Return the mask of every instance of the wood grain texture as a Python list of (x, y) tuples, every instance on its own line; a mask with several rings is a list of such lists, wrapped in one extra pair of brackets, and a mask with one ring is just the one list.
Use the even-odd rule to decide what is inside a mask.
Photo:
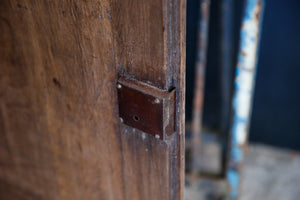
[[(183, 199), (184, 117), (185, 37), (185, 0), (157, 0), (153, 1), (139, 0), (101, 0), (81, 1), (64, 0), (58, 1), (8, 0), (0, 2), (0, 158), (0, 199), (110, 199), (114, 200), (139, 199)], [(118, 74), (128, 75), (163, 89), (176, 88), (176, 133), (167, 141), (159, 140), (119, 123), (116, 85)]]

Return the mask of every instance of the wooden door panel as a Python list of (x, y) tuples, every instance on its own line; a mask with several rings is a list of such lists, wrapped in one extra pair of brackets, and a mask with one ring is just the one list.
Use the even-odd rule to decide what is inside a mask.
[[(131, 199), (182, 199), (183, 181), (184, 80), (184, 2), (177, 1), (99, 0), (86, 1), (8, 0), (0, 2), (0, 163), (0, 199)], [(162, 89), (176, 88), (177, 114), (176, 133), (167, 141), (158, 140), (153, 137), (125, 125), (119, 124), (116, 84), (119, 75), (131, 76)], [(171, 39), (170, 33), (177, 37)]]

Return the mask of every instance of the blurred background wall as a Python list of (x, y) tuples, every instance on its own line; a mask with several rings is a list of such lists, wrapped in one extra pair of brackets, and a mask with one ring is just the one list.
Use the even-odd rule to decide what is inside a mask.
[[(280, 0), (266, 0), (266, 4), (262, 32), (256, 82), (255, 91), (253, 102), (253, 110), (250, 128), (249, 141), (268, 144), (275, 146), (300, 150), (300, 0), (294, 0), (284, 1)], [(203, 115), (203, 120), (204, 126), (217, 131), (220, 129), (221, 91), (220, 73), (221, 73), (220, 65), (221, 9), (221, 1), (217, 0), (211, 0), (211, 6), (208, 50), (208, 56), (206, 72), (204, 108)], [(187, 121), (191, 120), (194, 77), (194, 70), (196, 55), (196, 44), (197, 24), (199, 12), (199, 1), (195, 0), (187, 0), (187, 78), (186, 115)], [(235, 20), (233, 29), (234, 43), (232, 47), (235, 55), (233, 59), (235, 62), (237, 53), (239, 38), (239, 32), (243, 5), (243, 1), (234, 0), (234, 11), (233, 15)], [(234, 65), (233, 67), (233, 78), (234, 76)]]

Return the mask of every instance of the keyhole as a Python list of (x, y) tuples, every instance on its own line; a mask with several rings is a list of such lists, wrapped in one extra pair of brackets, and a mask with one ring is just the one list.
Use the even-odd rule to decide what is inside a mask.
[(141, 119), (136, 115), (134, 115), (133, 118), (135, 121), (139, 121)]

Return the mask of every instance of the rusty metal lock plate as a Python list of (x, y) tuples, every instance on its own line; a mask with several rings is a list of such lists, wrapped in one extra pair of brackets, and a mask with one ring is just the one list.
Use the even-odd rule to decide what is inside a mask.
[(118, 81), (117, 85), (119, 108), (119, 113), (120, 121), (127, 125), (140, 130), (157, 138), (159, 138), (164, 140), (174, 132), (174, 122), (175, 116), (174, 112), (175, 108), (175, 90), (169, 91), (162, 90), (145, 83), (129, 78), (121, 77)]

